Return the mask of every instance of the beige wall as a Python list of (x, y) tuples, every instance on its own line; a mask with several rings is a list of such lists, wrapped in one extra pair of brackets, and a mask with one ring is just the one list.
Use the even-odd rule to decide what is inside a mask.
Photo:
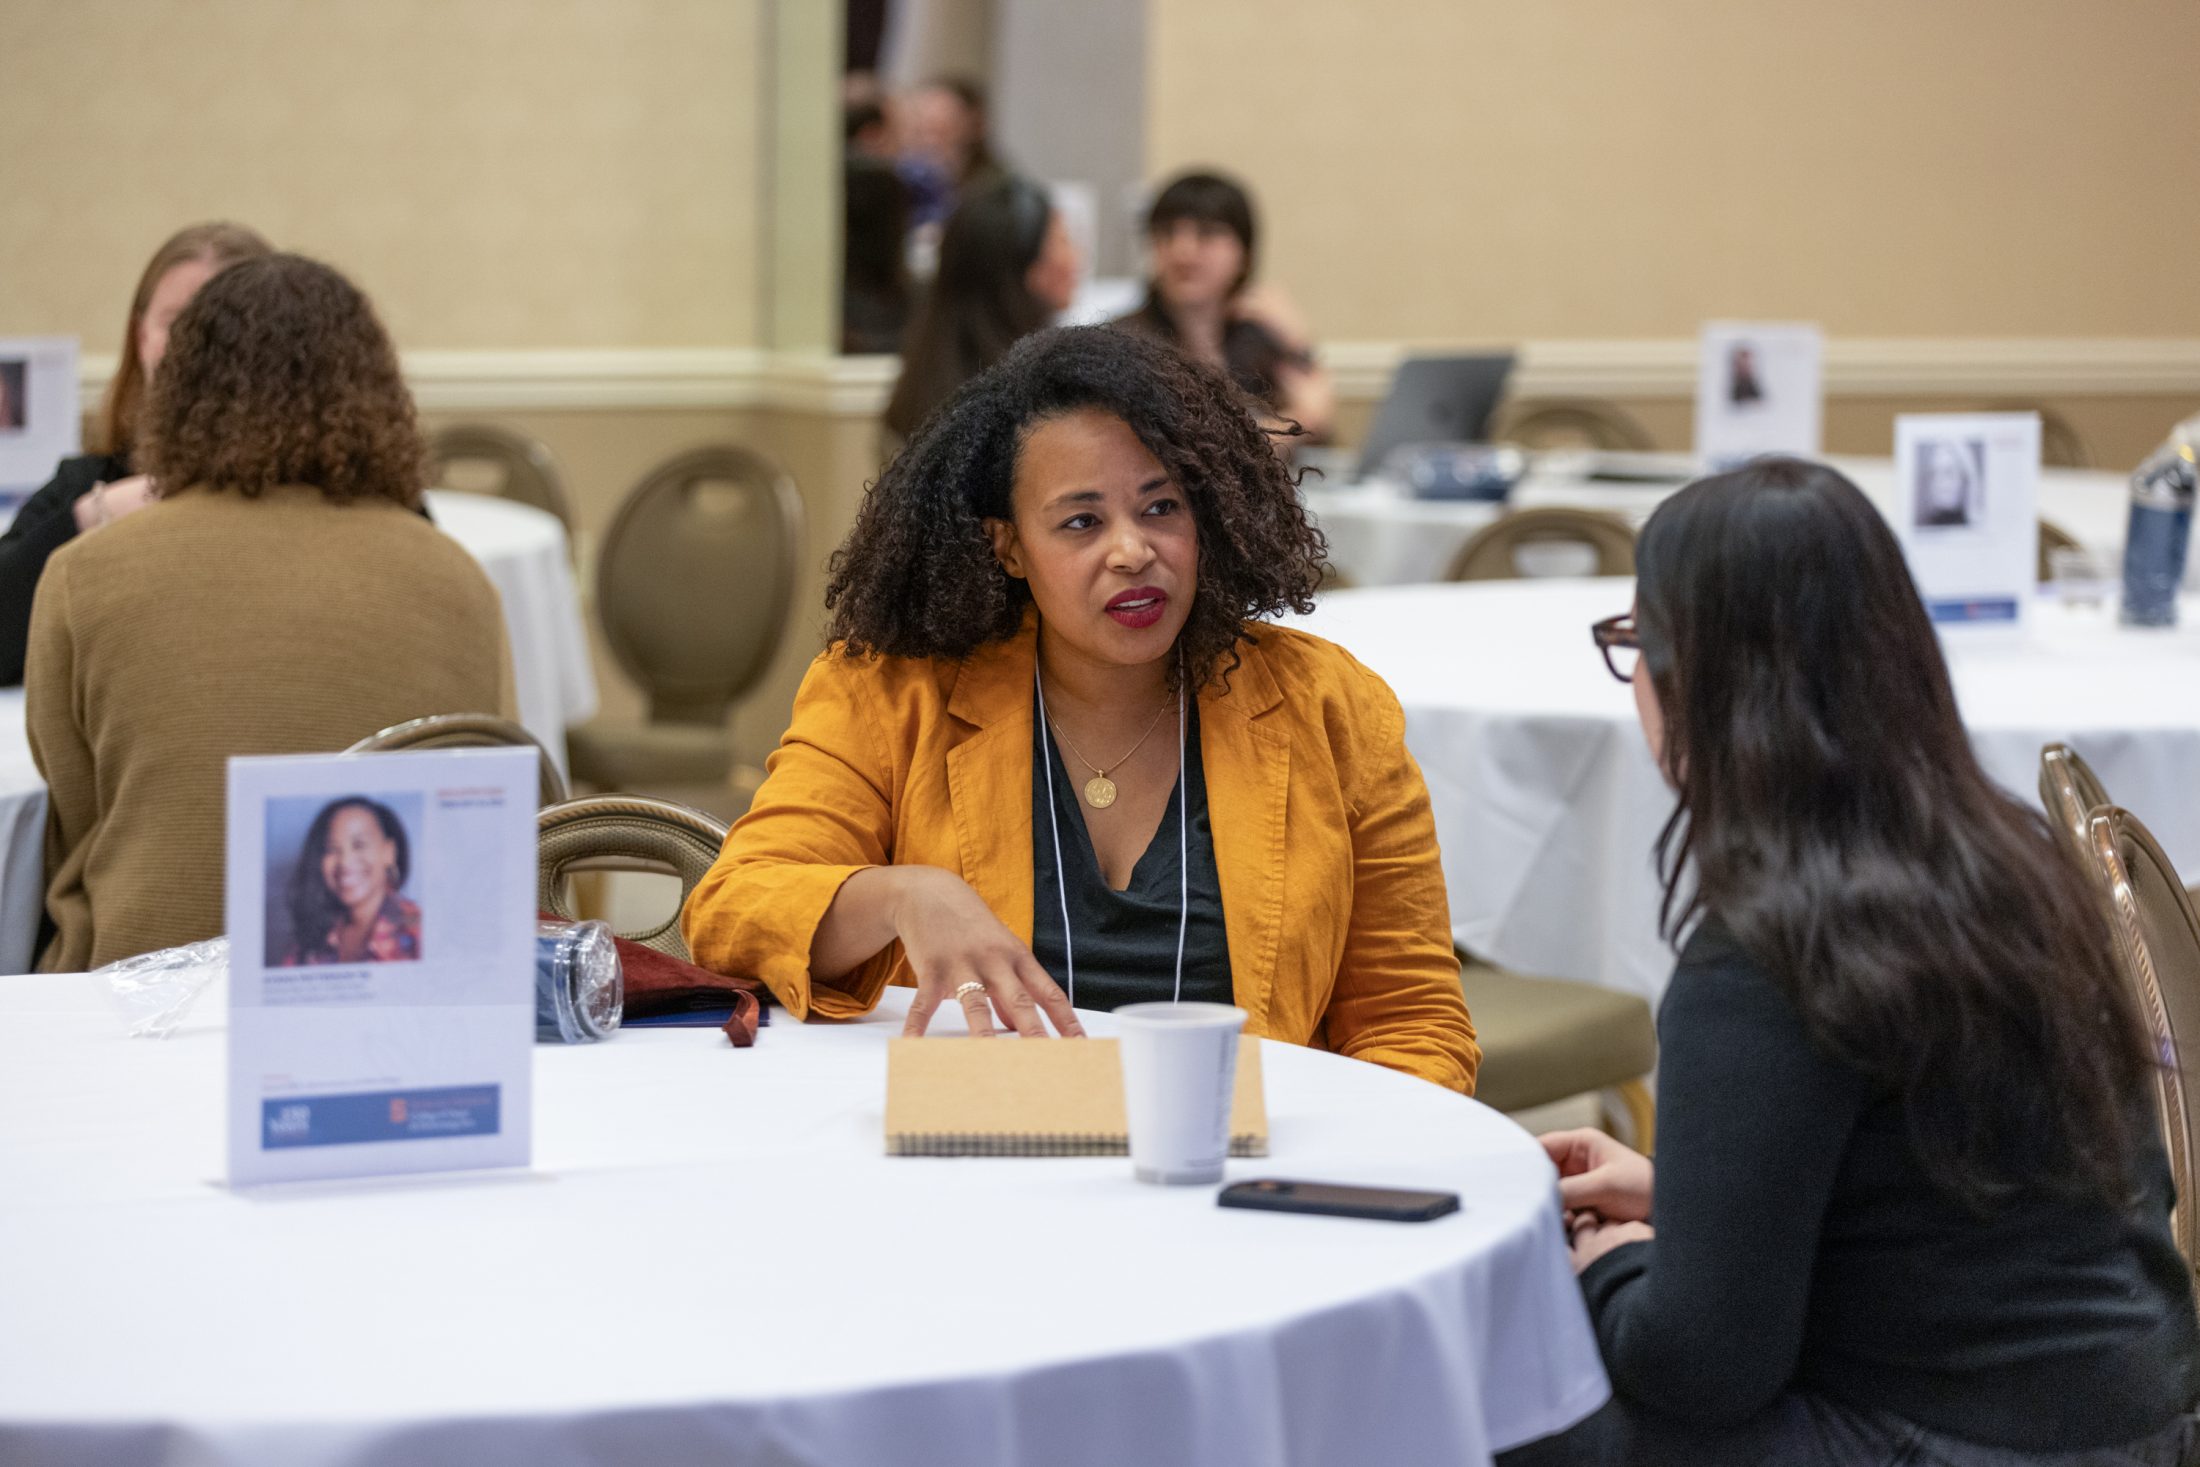
[(1834, 334), (1861, 336), (2200, 336), (2200, 187), (2195, 186), (2200, 8), (2186, 0), (2077, 5), (2061, 0), (1841, 0), (1716, 0), (1686, 5), (1624, 0), (1369, 0), (1150, 0), (1148, 161), (1156, 173), (1203, 161), (1242, 172), (1266, 203), (1269, 273), (1294, 293), (1326, 340), (1682, 337), (1707, 316), (1818, 319)]
[(403, 349), (727, 346), (758, 339), (762, 12), (767, 0), (120, 0), (9, 0), (0, 61), (0, 333), (77, 334), (90, 352), (116, 349), (131, 286), (154, 246), (180, 224), (222, 215), (253, 224), (279, 243), (337, 263), (374, 296)]

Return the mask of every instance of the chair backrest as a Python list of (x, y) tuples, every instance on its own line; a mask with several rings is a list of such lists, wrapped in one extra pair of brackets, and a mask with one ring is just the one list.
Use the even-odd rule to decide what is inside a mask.
[(2092, 811), (2112, 803), (2104, 787), (2084, 759), (2070, 746), (2058, 742), (2045, 745), (2042, 750), (2039, 789), (2043, 804), (2053, 824), (2066, 837), (2073, 853), (2083, 862), (2091, 859), (2089, 822)]
[(648, 694), (652, 721), (723, 724), (730, 706), (765, 673), (779, 645), (801, 573), (802, 504), (794, 483), (782, 469), (756, 453), (729, 445), (682, 454), (651, 472), (629, 496), (604, 536), (598, 562), (597, 611), (608, 645), (621, 668)]
[(2041, 518), (2038, 523), (2038, 541), (2036, 579), (2043, 584), (2051, 579), (2052, 555), (2059, 551), (2076, 551), (2085, 548), (2078, 539), (2053, 521)]
[(2172, 1216), (2173, 1232), (2188, 1265), (2200, 1265), (2200, 1199), (2193, 1194), (2200, 1167), (2200, 1137), (2195, 1137), (2195, 1118), (2200, 1110), (2200, 984), (2200, 918), (2171, 863), (2143, 824), (2126, 810), (2111, 806), (2097, 810), (2089, 820), (2089, 845), (2109, 897), (2118, 964), (2137, 1001), (2157, 1058), (2155, 1108), (2170, 1161), (2177, 1200)]
[[(439, 430), (428, 437), (430, 467), (436, 487), (487, 494), (527, 504), (556, 516), (571, 536), (574, 520), (559, 468), (548, 448), (536, 440), (504, 428), (483, 424), (456, 424)], [(475, 471), (463, 470), (454, 476), (452, 470), (457, 464), (486, 466), (487, 483), (475, 482)]]
[(1522, 401), (1501, 412), (1489, 435), (1494, 441), (1515, 443), (1531, 449), (1582, 448), (1610, 451), (1646, 452), (1656, 447), (1652, 436), (1635, 418), (1614, 404), (1592, 399), (1574, 399), (1558, 401)]
[(355, 743), (345, 753), (387, 752), (416, 749), (519, 746), (536, 750), (540, 771), (538, 804), (548, 806), (566, 799), (566, 783), (554, 759), (535, 737), (516, 723), (490, 714), (460, 713), (427, 716), (388, 727)]
[[(638, 871), (672, 875), (681, 883), (681, 908), (723, 847), (728, 827), (707, 813), (669, 801), (638, 795), (599, 795), (577, 798), (543, 809), (538, 816), (538, 908), (569, 918), (576, 916), (568, 891), (567, 875), (576, 870)], [(618, 934), (685, 961), (692, 960), (679, 928), (678, 907), (667, 920), (645, 931)]]
[(1624, 519), (1604, 512), (1568, 507), (1538, 507), (1509, 512), (1471, 537), (1454, 558), (1445, 578), (1452, 581), (1511, 579), (1526, 576), (1519, 559), (1527, 546), (1586, 545), (1593, 557), (1593, 568), (1586, 573), (1601, 576), (1626, 576), (1634, 573), (1634, 532)]

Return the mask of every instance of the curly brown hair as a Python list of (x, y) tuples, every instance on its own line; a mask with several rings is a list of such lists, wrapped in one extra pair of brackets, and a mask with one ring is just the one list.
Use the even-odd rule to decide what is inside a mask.
[(1308, 612), (1324, 568), (1326, 544), (1305, 514), (1292, 479), (1246, 396), (1222, 373), (1150, 338), (1111, 327), (1072, 327), (1038, 332), (963, 387), (926, 421), (866, 494), (851, 533), (832, 559), (826, 598), (833, 638), (850, 654), (963, 659), (982, 646), (1018, 633), (1030, 588), (1000, 567), (983, 521), (1012, 517), (1011, 490), (1021, 447), (1033, 427), (1079, 409), (1099, 409), (1122, 419), (1163, 466), (1192, 509), (1200, 548), (1197, 590), (1178, 647), (1193, 687), (1229, 673), (1239, 640), (1258, 640), (1248, 623), (1289, 610)]
[(151, 385), (142, 424), (141, 461), (162, 494), (193, 486), (257, 496), (277, 484), (312, 484), (335, 502), (382, 497), (416, 509), (426, 481), (425, 449), (397, 357), (367, 298), (335, 269), (300, 256), (278, 253), (235, 264), (207, 283), (174, 322), (165, 358)]

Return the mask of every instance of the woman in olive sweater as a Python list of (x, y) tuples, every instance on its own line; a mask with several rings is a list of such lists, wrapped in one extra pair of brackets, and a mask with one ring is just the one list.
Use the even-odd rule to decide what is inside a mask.
[(332, 269), (291, 255), (273, 255), (235, 265), (204, 286), (179, 319), (145, 413), (142, 455), (156, 487), (155, 502), (126, 520), (62, 547), (49, 563), (33, 614), (25, 689), (32, 751), (52, 793), (46, 840), (47, 910), (57, 932), (40, 959), (44, 970), (72, 970), (221, 932), (226, 764), (230, 756), (338, 751), (385, 726), (436, 713), (512, 710), (509, 663), (498, 595), (471, 556), (418, 515), (425, 455), (395, 353), (365, 298)]
[(1992, 785), (1970, 751), (1938, 644), (1889, 527), (1857, 489), (1830, 468), (1771, 459), (1690, 486), (1657, 510), (1639, 543), (1635, 613), (1595, 628), (1614, 673), (1631, 681), (1651, 749), (1679, 796), (1659, 849), (1669, 930), (1689, 932), (1660, 1014), (1658, 1165), (1594, 1131), (1547, 1136), (1615, 1401), (1572, 1431), (1508, 1454), (1508, 1463), (1744, 1464), (2173, 1464), (2200, 1456), (2193, 1276), (2171, 1242), (2171, 1181), (2148, 1101), (2152, 1060), (2091, 891), (2040, 815)]

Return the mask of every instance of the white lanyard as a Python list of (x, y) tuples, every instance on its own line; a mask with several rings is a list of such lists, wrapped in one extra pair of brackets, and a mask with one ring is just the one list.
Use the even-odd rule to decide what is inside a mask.
[[(1035, 658), (1034, 677), (1040, 717), (1040, 728), (1047, 764), (1044, 775), (1053, 840), (1058, 891), (1063, 930), (1068, 1001), (1075, 1006), (1074, 954), (1067, 900), (1057, 804), (1052, 777), (1053, 746), (1042, 681)], [(1180, 921), (1175, 962), (1174, 1000), (1181, 1001), (1182, 968), (1188, 922), (1188, 772), (1185, 765), (1187, 729), (1187, 700), (1179, 688), (1179, 761)]]

